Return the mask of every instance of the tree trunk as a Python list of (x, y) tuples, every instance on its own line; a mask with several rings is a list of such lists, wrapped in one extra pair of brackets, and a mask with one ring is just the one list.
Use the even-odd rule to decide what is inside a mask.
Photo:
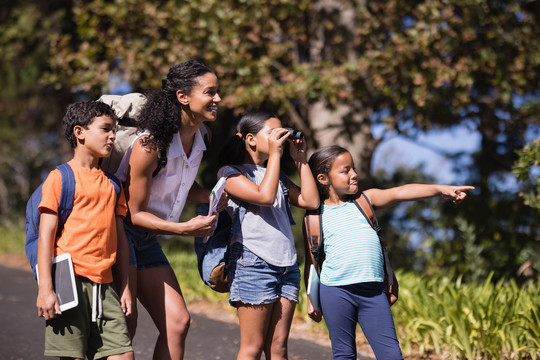
[(365, 186), (370, 182), (371, 164), (373, 153), (379, 141), (373, 138), (371, 130), (371, 122), (367, 111), (361, 111), (356, 108), (361, 107), (360, 101), (353, 101), (357, 104), (342, 104), (332, 109), (325, 101), (320, 101), (310, 106), (309, 117), (312, 131), (315, 139), (315, 143), (319, 146), (338, 145), (346, 149), (352, 154), (358, 174), (360, 182)]

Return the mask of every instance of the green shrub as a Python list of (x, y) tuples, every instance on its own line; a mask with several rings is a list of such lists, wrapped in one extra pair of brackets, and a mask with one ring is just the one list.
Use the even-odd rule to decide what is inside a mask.
[(25, 233), (22, 227), (15, 226), (11, 226), (0, 224), (0, 232), (2, 235), (0, 243), (0, 253), (6, 253), (19, 252), (24, 253)]
[[(540, 285), (535, 283), (519, 286), (512, 280), (493, 282), (491, 275), (482, 283), (463, 283), (460, 278), (453, 282), (449, 277), (429, 278), (416, 274), (398, 272), (400, 287), (400, 299), (392, 308), (400, 342), (405, 355), (417, 355), (442, 354), (453, 359), (540, 359)], [(227, 304), (228, 294), (216, 293), (202, 283), (199, 275), (191, 238), (180, 239), (172, 238), (162, 241), (163, 248), (178, 278), (187, 303), (202, 300), (223, 304)], [(1, 253), (24, 252), (24, 231), (23, 227), (0, 225), (0, 230), (3, 234), (0, 249)], [(304, 287), (302, 282), (299, 304), (295, 315), (307, 320), (307, 304)], [(324, 327), (323, 323), (313, 326)]]
[(399, 274), (400, 284), (400, 298), (393, 311), (404, 353), (409, 354), (417, 350), (420, 354), (437, 353), (449, 353), (453, 359), (477, 359), (540, 358), (540, 288), (537, 283), (519, 287), (514, 280), (493, 282), (490, 275), (482, 284), (463, 284), (460, 279), (452, 282), (449, 278), (429, 279), (413, 274)]

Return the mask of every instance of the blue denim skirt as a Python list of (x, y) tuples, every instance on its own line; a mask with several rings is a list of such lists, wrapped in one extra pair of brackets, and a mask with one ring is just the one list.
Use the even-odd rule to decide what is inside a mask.
[(140, 270), (145, 269), (170, 265), (155, 234), (148, 233), (131, 228), (125, 225), (125, 232), (128, 239), (129, 247), (129, 265), (136, 267)]
[(282, 267), (271, 265), (253, 253), (241, 243), (233, 243), (229, 260), (228, 279), (230, 286), (230, 296), (229, 301), (232, 306), (236, 306), (238, 302), (251, 305), (260, 305), (272, 303), (278, 300), (279, 297), (283, 297), (298, 303), (298, 297), (300, 286), (300, 272), (298, 263), (292, 266), (286, 267)]

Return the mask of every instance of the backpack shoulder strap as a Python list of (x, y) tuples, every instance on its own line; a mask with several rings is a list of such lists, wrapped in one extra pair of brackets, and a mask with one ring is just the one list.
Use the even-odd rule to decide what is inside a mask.
[(199, 130), (203, 138), (205, 145), (208, 147), (212, 140), (212, 133), (210, 128), (204, 123), (200, 126)]
[(306, 256), (310, 256), (312, 264), (314, 264), (316, 271), (320, 274), (322, 263), (324, 260), (323, 241), (322, 230), (322, 224), (320, 214), (320, 207), (319, 209), (306, 211), (303, 221), (303, 226), (304, 244), (306, 252)]
[(160, 150), (159, 148), (158, 165), (157, 167), (152, 174), (152, 177), (155, 177), (160, 171), (162, 169), (167, 165), (167, 160), (168, 162), (167, 155), (168, 149), (166, 148), (161, 148)]
[(354, 201), (355, 204), (365, 217), (376, 232), (380, 242), (382, 248), (384, 264), (385, 273), (388, 279), (389, 286), (393, 286), (395, 277), (394, 275), (386, 248), (382, 239), (381, 228), (379, 225), (373, 209), (372, 205), (366, 195), (362, 191), (360, 195)]
[(112, 184), (115, 190), (116, 194), (116, 203), (115, 208), (118, 203), (122, 187), (121, 186), (120, 180), (114, 175), (106, 171), (103, 171), (108, 178)]
[(75, 180), (73, 171), (70, 165), (66, 163), (57, 166), (61, 174), (62, 180), (61, 194), (58, 206), (58, 228), (60, 231), (72, 211), (75, 192)]
[(371, 226), (377, 233), (380, 236), (381, 227), (379, 226), (378, 221), (374, 212), (372, 205), (366, 195), (362, 191), (359, 196), (355, 199), (354, 203), (369, 222)]
[[(237, 216), (234, 217), (232, 226), (231, 227), (231, 235), (233, 235), (237, 233), (240, 229), (241, 223), (242, 222), (247, 210), (246, 208), (248, 204), (242, 201), (239, 206), (237, 213)], [(254, 179), (253, 175), (246, 171), (244, 169), (241, 165), (229, 165), (232, 167), (237, 170), (243, 175), (251, 181), (254, 182)]]
[(286, 174), (282, 171), (280, 171), (279, 179), (280, 183), (286, 202), (286, 206), (287, 212), (289, 219), (291, 225), (296, 225), (296, 224), (292, 215), (289, 202), (289, 192), (287, 184), (288, 184), (288, 178)]

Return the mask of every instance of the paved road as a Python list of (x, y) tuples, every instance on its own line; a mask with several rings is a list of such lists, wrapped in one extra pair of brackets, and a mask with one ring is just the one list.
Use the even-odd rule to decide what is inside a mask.
[[(35, 302), (37, 293), (37, 287), (30, 272), (0, 265), (0, 358), (7, 360), (18, 360), (53, 359), (43, 357), (44, 331), (44, 321), (36, 316)], [(186, 345), (186, 360), (206, 360), (210, 359), (229, 360), (235, 359), (239, 346), (239, 332), (237, 323), (233, 323), (214, 320), (199, 314), (192, 314), (192, 322)], [(134, 340), (134, 348), (137, 359), (151, 359), (153, 346), (157, 337), (157, 333), (147, 313), (140, 307), (142, 312), (136, 336)], [(305, 360), (331, 359), (331, 351), (329, 347), (293, 337), (289, 343), (289, 359), (294, 360)]]

